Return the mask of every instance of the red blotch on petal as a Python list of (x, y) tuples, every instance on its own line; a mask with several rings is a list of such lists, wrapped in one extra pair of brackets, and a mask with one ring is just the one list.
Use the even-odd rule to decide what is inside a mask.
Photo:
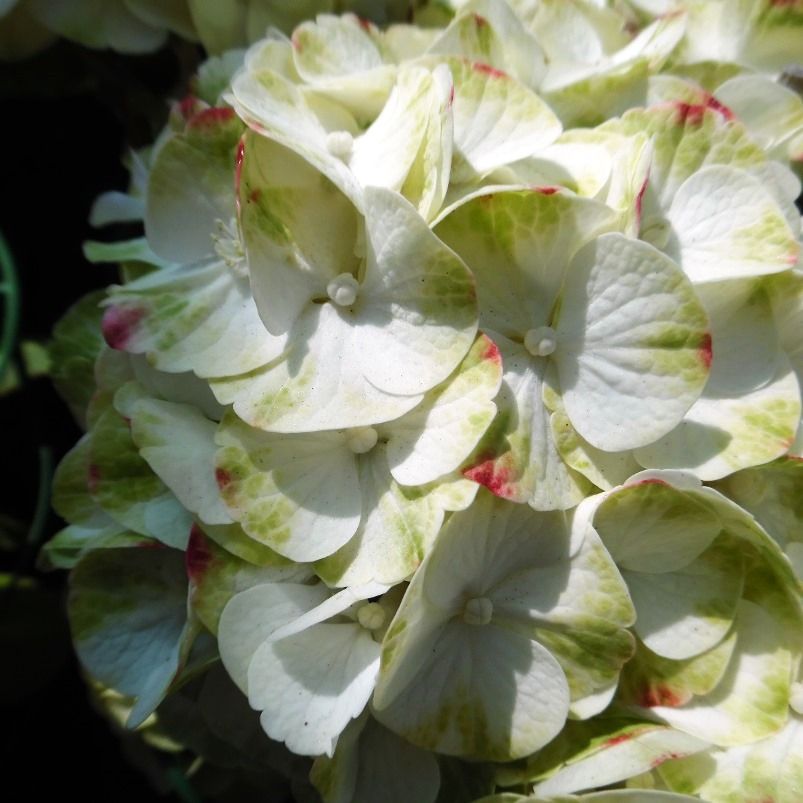
[(235, 200), (236, 210), (239, 217), (240, 209), (240, 189), (243, 163), (245, 154), (245, 142), (244, 138), (241, 138), (237, 147), (235, 159)]
[(668, 687), (664, 686), (657, 686), (644, 689), (639, 698), (638, 705), (649, 708), (658, 706), (673, 707), (677, 707), (681, 705), (685, 702), (678, 694)]
[(642, 216), (643, 200), (648, 184), (649, 179), (645, 178), (636, 196), (635, 202), (635, 206), (637, 221), (640, 227)]
[(450, 90), (448, 105), (450, 107), (452, 107), (454, 102), (455, 96), (455, 88), (454, 84), (452, 84)]
[(657, 478), (649, 478), (641, 480), (634, 484), (634, 486), (645, 485), (669, 485), (665, 481)]
[(218, 467), (215, 471), (215, 478), (218, 486), (222, 491), (231, 483), (232, 479), (231, 473), (222, 468)]
[(707, 106), (699, 104), (691, 104), (682, 102), (673, 103), (677, 113), (677, 121), (679, 124), (700, 125), (704, 116)]
[(177, 103), (177, 108), (183, 120), (188, 121), (198, 113), (199, 99), (192, 95), (188, 95)]
[(261, 196), (261, 189), (257, 188), (251, 191), (248, 196), (248, 202), (257, 202)]
[(363, 17), (357, 16), (357, 21), (361, 28), (369, 34), (373, 28), (373, 26), (371, 22)]
[(659, 766), (665, 762), (669, 760), (681, 758), (683, 757), (683, 754), (674, 752), (667, 752), (660, 755), (654, 759), (651, 763), (651, 767), (655, 768)]
[(604, 745), (609, 747), (614, 746), (621, 743), (626, 742), (632, 739), (634, 735), (633, 733), (624, 733), (611, 738), (605, 741)]
[(721, 114), (728, 121), (735, 119), (735, 116), (733, 112), (729, 107), (722, 103), (712, 95), (710, 95), (705, 103), (707, 107)]
[(486, 337), (487, 343), (486, 347), (482, 355), (482, 360), (488, 360), (501, 365), (501, 355), (497, 346), (493, 341)]
[(547, 186), (536, 186), (531, 189), (536, 192), (540, 193), (544, 195), (552, 195), (558, 192), (560, 188), (555, 186)]
[(100, 471), (99, 466), (93, 463), (89, 464), (87, 478), (87, 488), (90, 494), (94, 494), (97, 492), (100, 479)]
[(501, 465), (499, 460), (492, 456), (482, 456), (475, 465), (467, 468), (462, 471), (464, 477), (484, 486), (497, 496), (504, 498), (512, 498), (516, 495), (510, 486), (511, 472), (509, 468)]
[(208, 544), (206, 537), (197, 525), (193, 525), (190, 535), (185, 555), (185, 561), (188, 578), (196, 583), (201, 581), (213, 560), (213, 556)]
[(226, 122), (234, 118), (235, 114), (233, 109), (229, 107), (212, 107), (203, 110), (194, 115), (188, 122), (188, 127), (194, 129), (213, 127)]
[(705, 333), (698, 348), (698, 353), (702, 362), (705, 364), (706, 369), (710, 369), (712, 361), (712, 341), (710, 333)]
[(112, 348), (124, 351), (138, 324), (144, 316), (146, 312), (143, 308), (115, 306), (111, 306), (104, 313), (101, 326), (103, 336), (107, 344)]
[(482, 62), (475, 62), (473, 65), (473, 69), (484, 74), (486, 74), (493, 78), (506, 78), (510, 77), (506, 73), (487, 64)]
[(478, 13), (474, 13), (473, 16), (475, 23), (478, 28), (482, 28), (488, 25), (487, 19)]

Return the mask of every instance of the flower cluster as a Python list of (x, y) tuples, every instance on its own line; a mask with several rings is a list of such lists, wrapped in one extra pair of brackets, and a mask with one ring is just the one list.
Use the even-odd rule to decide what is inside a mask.
[[(97, 222), (142, 216), (145, 237), (115, 244), (87, 244), (91, 260), (121, 262), (123, 282), (73, 308), (55, 332), (56, 379), (87, 431), (56, 473), (56, 506), (69, 524), (44, 550), (51, 565), (72, 568), (69, 608), (76, 649), (90, 676), (127, 699), (129, 727), (176, 720), (177, 699), (193, 709), (242, 766), (260, 763), (253, 740), (315, 759), (305, 770), (325, 803), (541, 801), (588, 791), (588, 801), (794, 801), (803, 793), (803, 546), (801, 405), (803, 297), (796, 165), (803, 156), (803, 102), (778, 76), (800, 54), (801, 2), (597, 2), (472, 0), (419, 10), (419, 23), (378, 28), (353, 15), (321, 15), (284, 36), (274, 30), (246, 52), (209, 60), (154, 147), (139, 155), (131, 193), (102, 195), (93, 213)], [(207, 759), (211, 748), (195, 734), (188, 744)]]

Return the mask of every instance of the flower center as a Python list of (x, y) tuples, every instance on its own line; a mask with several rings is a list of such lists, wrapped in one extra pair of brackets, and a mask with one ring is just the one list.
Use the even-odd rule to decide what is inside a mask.
[(359, 427), (349, 430), (347, 437), (347, 444), (351, 451), (356, 454), (363, 454), (369, 452), (376, 445), (378, 438), (378, 434), (374, 427)]
[(216, 253), (238, 277), (247, 277), (247, 265), (244, 250), (237, 231), (237, 226), (234, 218), (227, 224), (218, 218), (215, 222), (216, 229), (211, 235)]
[(491, 620), (493, 612), (493, 604), (491, 600), (485, 597), (471, 598), (466, 602), (463, 613), (463, 621), (468, 624), (475, 625), (487, 625)]
[(359, 608), (357, 612), (357, 618), (360, 625), (367, 630), (376, 630), (380, 628), (384, 625), (386, 617), (385, 611), (379, 603), (367, 603)]
[(353, 275), (349, 273), (342, 273), (330, 281), (327, 285), (327, 294), (330, 300), (339, 306), (347, 307), (352, 305), (356, 300), (359, 288), (359, 284)]
[(350, 157), (352, 152), (354, 140), (351, 134), (343, 129), (339, 131), (333, 131), (328, 134), (326, 140), (326, 148), (332, 155), (346, 162)]
[(555, 351), (557, 344), (557, 337), (554, 329), (548, 326), (541, 326), (527, 331), (524, 338), (524, 344), (525, 348), (531, 355), (544, 357), (550, 355)]

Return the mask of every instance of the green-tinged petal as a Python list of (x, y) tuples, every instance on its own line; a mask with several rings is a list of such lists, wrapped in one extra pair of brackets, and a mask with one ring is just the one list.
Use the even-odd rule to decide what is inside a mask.
[(347, 108), (360, 119), (370, 119), (378, 114), (392, 87), (395, 75), (394, 67), (384, 63), (379, 48), (379, 31), (370, 24), (352, 15), (336, 16), (319, 15), (315, 21), (306, 22), (295, 29), (292, 36), (294, 65), (301, 78), (315, 90), (335, 100)]
[(457, 622), (440, 626), (429, 638), (407, 647), (415, 656), (416, 668), (405, 667), (403, 671), (414, 672), (411, 687), (396, 694), (390, 703), (382, 694), (381, 678), (374, 701), (377, 717), (387, 726), (415, 744), (443, 753), (498, 760), (506, 760), (528, 753), (547, 742), (560, 730), (568, 710), (568, 689), (560, 666), (547, 649), (523, 636), (494, 628), (482, 633), (477, 627)]
[(797, 381), (779, 344), (778, 335), (766, 294), (746, 283), (728, 283), (701, 287), (701, 297), (710, 311), (712, 371), (700, 398), (690, 409), (678, 427), (654, 443), (635, 451), (635, 457), (642, 465), (689, 469), (705, 480), (717, 479), (740, 469), (768, 462), (786, 452), (794, 438), (800, 415), (800, 392)]
[(803, 102), (795, 92), (763, 75), (742, 75), (730, 79), (716, 89), (716, 97), (729, 108), (747, 128), (752, 138), (756, 141), (770, 154), (784, 156), (782, 146), (803, 128)]
[(726, 635), (732, 626), (742, 591), (743, 572), (741, 556), (738, 551), (739, 544), (732, 539), (719, 539), (716, 543), (687, 565), (672, 572), (650, 573), (623, 571), (623, 576), (637, 612), (635, 631), (650, 650), (663, 657), (675, 660), (687, 659), (714, 648)]
[(553, 412), (550, 419), (552, 435), (557, 451), (568, 467), (584, 476), (597, 487), (604, 490), (609, 490), (622, 483), (640, 468), (630, 451), (616, 452), (606, 452), (594, 447), (578, 434), (562, 407)]
[(417, 569), (436, 537), (443, 521), (445, 504), (449, 504), (447, 499), (400, 486), (392, 477), (385, 449), (377, 445), (372, 451), (361, 456), (358, 465), (362, 511), (359, 525), (353, 537), (335, 553), (316, 564), (316, 571), (329, 585), (350, 586), (374, 582), (392, 585), (402, 581)]
[(766, 465), (740, 471), (716, 483), (714, 487), (751, 513), (773, 538), (785, 549), (792, 543), (803, 542), (803, 462), (800, 458), (783, 457)]
[(434, 803), (440, 783), (440, 773), (437, 762), (433, 754), (408, 743), (366, 715), (352, 722), (341, 734), (333, 757), (321, 756), (315, 760), (310, 775), (310, 780), (326, 803), (373, 803), (378, 800), (388, 803)]
[(99, 195), (95, 200), (90, 211), (89, 219), (90, 225), (97, 228), (116, 223), (123, 223), (140, 222), (144, 219), (145, 211), (145, 204), (143, 199), (135, 195), (116, 191), (107, 191)]
[(141, 263), (146, 266), (158, 268), (166, 268), (172, 266), (173, 262), (162, 258), (152, 250), (146, 238), (138, 238), (110, 243), (91, 241), (84, 242), (83, 251), (85, 259), (92, 263)]
[(354, 356), (367, 380), (384, 392), (404, 395), (425, 392), (449, 376), (473, 343), (477, 326), (477, 304), (474, 280), (466, 265), (433, 234), (409, 204), (388, 190), (368, 187), (365, 192), (366, 214), (366, 255), (365, 275), (360, 291), (365, 298), (354, 307), (354, 323), (359, 332), (360, 348)]
[(324, 601), (329, 595), (322, 584), (308, 585), (287, 582), (260, 584), (235, 594), (226, 605), (220, 616), (218, 626), (218, 642), (222, 661), (231, 678), (244, 693), (249, 693), (248, 677), (249, 665), (256, 652), (273, 632)]
[(402, 193), (427, 220), (433, 218), (441, 207), (449, 181), (449, 172), (452, 156), (452, 123), (450, 114), (452, 83), (448, 70), (443, 66), (436, 67), (431, 71), (420, 66), (405, 66), (400, 69), (396, 83), (382, 111), (366, 132), (355, 138), (347, 162), (361, 186), (380, 186)]
[(559, 0), (543, 0), (537, 4), (529, 3), (525, 0), (513, 0), (512, 6), (541, 41), (551, 62), (579, 62), (590, 65), (598, 63), (607, 55), (620, 49), (628, 43), (630, 37), (622, 30), (624, 21), (622, 13), (615, 9), (587, 2), (563, 2)]
[(524, 159), (511, 163), (508, 168), (495, 171), (490, 178), (500, 179), (500, 183), (517, 184), (526, 184), (532, 186), (561, 186), (585, 197), (595, 198), (602, 194), (610, 178), (613, 161), (608, 152), (601, 144), (566, 141), (560, 140), (539, 151), (538, 156)]
[(646, 58), (637, 58), (622, 64), (605, 64), (602, 70), (594, 66), (574, 66), (567, 70), (554, 70), (548, 73), (541, 88), (542, 95), (558, 116), (565, 127), (592, 127), (635, 106), (643, 105), (646, 97), (649, 64)]
[[(578, 190), (605, 202), (610, 207), (617, 210), (619, 227), (628, 236), (637, 236), (641, 224), (645, 195), (649, 188), (649, 177), (653, 155), (653, 142), (644, 132), (637, 131), (625, 134), (599, 127), (592, 129), (573, 129), (566, 132), (561, 139), (562, 147), (569, 149), (568, 154), (577, 153), (582, 160), (592, 162), (584, 170), (591, 175), (591, 192)], [(576, 165), (566, 169), (578, 170)], [(600, 173), (593, 173), (594, 166)]]
[(546, 780), (536, 783), (533, 793), (545, 797), (572, 793), (607, 786), (627, 779), (661, 765), (665, 761), (684, 757), (704, 750), (709, 743), (684, 733), (664, 727), (647, 726), (636, 729), (630, 728), (621, 732), (612, 731), (604, 742), (595, 751), (569, 763)]
[(691, 4), (688, 30), (681, 54), (682, 62), (710, 60), (747, 64), (765, 72), (777, 72), (800, 57), (800, 29), (803, 24), (803, 11), (797, 1), (779, 3), (768, 0), (749, 2), (742, 0), (726, 0), (718, 3), (699, 2)]
[(141, 456), (174, 494), (182, 505), (207, 524), (228, 524), (232, 520), (220, 496), (215, 477), (215, 455), (217, 450), (214, 439), (216, 424), (205, 417), (197, 408), (184, 404), (177, 404), (148, 397), (137, 388), (123, 411), (130, 420), (131, 436)]
[(603, 204), (548, 187), (539, 191), (514, 189), (479, 196), (460, 206), (436, 226), (436, 234), (462, 257), (476, 277), (481, 327), (519, 339), (531, 328), (547, 324), (571, 259), (584, 243), (612, 226), (614, 214)]
[(224, 525), (211, 525), (200, 523), (196, 523), (205, 534), (219, 546), (227, 552), (246, 562), (259, 567), (273, 566), (279, 563), (284, 563), (287, 559), (268, 547), (255, 540), (246, 534), (239, 523)]
[[(239, 73), (232, 83), (232, 101), (238, 114), (254, 131), (269, 137), (274, 142), (294, 152), (309, 165), (324, 175), (356, 204), (360, 203), (360, 190), (358, 182), (344, 161), (332, 151), (339, 152), (337, 147), (330, 149), (330, 145), (343, 140), (350, 142), (359, 130), (357, 122), (347, 110), (324, 97), (313, 93), (304, 94), (299, 86), (273, 69), (263, 68), (256, 71), (246, 70)], [(246, 141), (252, 144), (260, 139), (248, 133)], [(244, 170), (250, 157), (247, 144)], [(270, 225), (271, 221), (268, 215), (265, 223)], [(336, 134), (335, 139), (330, 139), (329, 134)]]
[(669, 762), (661, 767), (660, 776), (670, 789), (693, 793), (712, 803), (751, 803), (758, 800), (779, 803), (796, 803), (803, 785), (803, 718), (792, 715), (785, 727), (776, 734), (752, 744), (723, 750), (715, 750), (695, 756)]
[[(421, 401), (420, 395), (448, 377), (469, 349), (476, 333), (476, 300), (473, 278), (461, 260), (438, 240), (408, 202), (388, 189), (367, 188), (364, 195), (367, 209), (364, 275), (356, 277), (346, 271), (317, 289), (327, 294), (311, 304), (314, 282), (288, 301), (300, 316), (290, 333), (290, 349), (273, 364), (250, 375), (213, 383), (218, 398), (233, 403), (239, 415), (253, 425), (273, 431), (295, 432), (369, 425), (398, 417)], [(315, 227), (319, 250), (327, 246), (320, 238), (320, 224), (310, 219), (308, 235), (312, 242)], [(265, 290), (276, 296), (275, 274)], [(333, 224), (337, 221), (327, 209), (326, 219)], [(331, 236), (342, 242), (341, 230)], [(257, 286), (256, 301), (260, 307), (260, 292)]]
[(776, 328), (781, 345), (788, 356), (799, 380), (803, 380), (803, 340), (799, 335), (803, 321), (803, 276), (797, 271), (791, 271), (784, 274), (773, 276), (766, 284)]
[(182, 549), (186, 546), (192, 521), (188, 513), (140, 455), (132, 439), (129, 425), (115, 409), (111, 408), (103, 413), (92, 430), (90, 446), (89, 491), (95, 501), (110, 516), (125, 528), (157, 539), (168, 545)]
[[(113, 377), (115, 391), (130, 378), (135, 380), (152, 396), (159, 397), (168, 401), (180, 404), (188, 404), (199, 409), (209, 420), (220, 421), (225, 409), (217, 402), (207, 381), (190, 372), (170, 373), (155, 369), (143, 355), (125, 355), (125, 360), (128, 364), (128, 375), (124, 376), (122, 364), (117, 367), (117, 375)], [(115, 399), (115, 404), (119, 405), (120, 400)]]
[(607, 754), (610, 750), (639, 736), (658, 731), (667, 732), (666, 728), (653, 722), (608, 713), (604, 716), (580, 722), (570, 719), (555, 739), (538, 752), (521, 760), (496, 767), (495, 778), (498, 785), (510, 788), (534, 782), (542, 782), (564, 769), (588, 759)]
[(498, 348), (486, 335), (480, 334), (474, 344), (453, 375), (426, 395), (423, 401), (409, 413), (382, 428), (388, 436), (387, 451), (391, 472), (395, 480), (404, 485), (423, 485), (457, 469), (489, 426), (496, 412), (496, 407), (492, 401), (500, 386), (502, 373), (502, 361)]
[(302, 582), (308, 579), (312, 573), (305, 567), (292, 564), (277, 555), (274, 565), (257, 567), (232, 555), (221, 548), (198, 528), (194, 528), (188, 544), (186, 556), (187, 573), (190, 581), (190, 604), (200, 620), (213, 634), (217, 635), (220, 618), (225, 606), (234, 595), (257, 585), (286, 581), (291, 582)]
[[(566, 125), (592, 125), (644, 102), (647, 90), (647, 75), (661, 67), (681, 39), (685, 26), (685, 14), (675, 13), (666, 15), (645, 28), (631, 41), (610, 55), (599, 54), (595, 60), (593, 53), (586, 50), (579, 61), (573, 58), (571, 52), (562, 52), (552, 61), (542, 88), (548, 100)], [(624, 23), (620, 22), (620, 29), (614, 32), (620, 36)], [(588, 58), (592, 63), (582, 63)]]
[(195, 633), (193, 625), (187, 621), (187, 585), (183, 555), (176, 550), (158, 549), (114, 549), (94, 551), (82, 559), (71, 575), (68, 609), (73, 637), (80, 660), (94, 678), (126, 695), (136, 697), (137, 701), (128, 718), (128, 727), (134, 727), (142, 722), (160, 702), (188, 655)]
[(251, 371), (275, 359), (285, 348), (285, 337), (272, 335), (265, 329), (253, 300), (247, 279), (237, 275), (221, 260), (150, 273), (136, 281), (111, 289), (109, 306), (104, 316), (104, 333), (112, 346), (134, 353), (145, 353), (158, 370), (172, 372), (193, 371), (202, 377), (221, 377)]
[(654, 700), (659, 704), (651, 706), (651, 712), (677, 729), (722, 746), (740, 745), (766, 737), (783, 727), (787, 719), (792, 663), (790, 653), (785, 645), (781, 627), (765, 609), (743, 599), (740, 603), (736, 621), (737, 640), (732, 660), (724, 676), (712, 692), (695, 698), (686, 705), (671, 707), (672, 700)]
[(693, 282), (703, 282), (750, 277), (783, 271), (796, 264), (800, 249), (794, 234), (774, 198), (757, 179), (744, 171), (721, 165), (710, 165), (702, 168), (689, 177), (678, 189), (667, 212), (667, 217), (677, 241), (670, 242), (668, 249)]
[(245, 52), (241, 50), (230, 50), (220, 55), (208, 57), (198, 68), (193, 87), (194, 94), (201, 100), (213, 107), (218, 107), (222, 105), (222, 98), (228, 91), (234, 76), (243, 65)]
[(255, 653), (248, 670), (248, 693), (251, 706), (262, 711), (261, 722), (268, 735), (287, 744), (292, 751), (304, 755), (333, 755), (338, 737), (349, 721), (361, 713), (372, 694), (379, 663), (380, 647), (367, 630), (357, 624), (319, 624), (292, 636), (264, 643)]
[(478, 62), (508, 73), (529, 87), (535, 87), (541, 82), (545, 69), (543, 52), (535, 37), (530, 34), (507, 4), (498, 0), (470, 0), (462, 5), (460, 12), (429, 48), (430, 53), (461, 57), (473, 62)]
[(304, 313), (289, 334), (287, 350), (273, 362), (247, 374), (210, 380), (210, 385), (221, 404), (232, 404), (238, 416), (253, 426), (273, 432), (299, 433), (342, 428), (366, 426), (397, 418), (415, 407), (423, 399), (423, 394), (400, 396), (382, 392), (366, 379), (355, 358), (367, 337), (362, 338), (350, 315), (341, 313), (333, 304), (314, 304)]
[(691, 470), (707, 480), (717, 479), (740, 469), (768, 462), (785, 453), (793, 441), (800, 419), (800, 387), (794, 372), (782, 364), (773, 379), (764, 386), (735, 397), (716, 398), (713, 386), (711, 397), (704, 396), (692, 407), (678, 427), (655, 443), (637, 450), (634, 455), (643, 466), (662, 466)]
[(723, 527), (720, 519), (704, 501), (665, 482), (647, 480), (624, 486), (606, 495), (596, 509), (594, 516), (594, 526), (617, 565), (627, 571), (654, 574), (676, 571), (688, 565), (702, 554), (712, 543)]
[(157, 546), (159, 542), (145, 538), (141, 535), (124, 531), (118, 524), (111, 527), (84, 525), (70, 525), (56, 533), (41, 549), (37, 558), (37, 567), (44, 570), (55, 569), (71, 569), (90, 551), (97, 549), (106, 549)]
[(584, 477), (567, 466), (558, 451), (551, 433), (551, 414), (543, 400), (546, 389), (545, 374), (547, 366), (543, 359), (531, 356), (521, 345), (494, 333), (501, 354), (504, 368), (503, 381), (495, 403), (499, 412), (463, 469), (463, 476), (483, 485), (499, 497), (518, 502), (528, 502), (537, 510), (569, 509), (579, 503), (590, 491), (591, 487)]
[[(619, 622), (632, 622), (632, 612), (622, 582), (609, 558), (578, 516), (574, 531), (563, 513), (538, 514), (525, 507), (508, 505), (483, 492), (469, 510), (453, 515), (413, 580), (384, 641), (381, 674), (373, 704), (381, 722), (416, 744), (450, 754), (508, 760), (525, 755), (546, 743), (560, 730), (568, 712), (571, 686), (579, 693), (608, 685), (633, 648)], [(626, 654), (622, 653), (621, 637), (628, 641)]]
[(62, 459), (56, 469), (54, 476), (51, 502), (57, 514), (70, 523), (90, 527), (101, 527), (105, 525), (113, 530), (117, 525), (97, 505), (90, 495), (90, 484), (92, 480), (91, 465), (91, 433), (86, 433)]
[(647, 708), (657, 705), (679, 706), (686, 703), (696, 696), (709, 694), (723, 678), (733, 656), (737, 635), (734, 630), (714, 647), (706, 652), (689, 659), (678, 661), (662, 657), (652, 652), (639, 641), (635, 656), (623, 669), (618, 698), (627, 703)]
[[(357, 263), (358, 219), (356, 209), (342, 192), (301, 157), (263, 137), (248, 132), (245, 137), (239, 185), (242, 230), (254, 298), (266, 325), (271, 333), (280, 334), (289, 330), (310, 300), (318, 296), (326, 298), (327, 283), (342, 273), (356, 271)], [(297, 139), (303, 135), (303, 131), (295, 131)]]
[(294, 60), (300, 76), (306, 81), (312, 83), (332, 77), (371, 70), (382, 65), (382, 58), (368, 31), (354, 16), (338, 17), (322, 14), (314, 21), (305, 22), (298, 26), (293, 33)]
[(614, 451), (645, 445), (671, 430), (700, 395), (708, 374), (708, 353), (704, 347), (710, 340), (707, 317), (685, 276), (673, 262), (648, 245), (611, 232), (585, 247), (574, 259), (562, 297), (557, 323), (555, 356), (560, 377), (560, 389), (569, 419), (580, 434), (597, 448)]
[(517, 160), (532, 156), (554, 142), (561, 132), (561, 124), (546, 104), (533, 92), (513, 78), (485, 64), (450, 58), (447, 63), (454, 79), (454, 103), (455, 160), (451, 180), (455, 182), (467, 181), (484, 176), (497, 168)]
[(610, 120), (600, 127), (601, 132), (632, 136), (640, 133), (652, 138), (653, 150), (648, 186), (643, 199), (643, 218), (642, 231), (659, 210), (668, 211), (680, 186), (700, 168), (711, 165), (726, 165), (748, 171), (764, 164), (767, 159), (761, 148), (750, 139), (744, 127), (731, 119), (730, 111), (713, 102), (703, 106), (676, 101), (656, 105), (646, 109), (631, 109), (619, 119)]
[(145, 225), (149, 243), (157, 254), (175, 262), (188, 263), (209, 256), (213, 249), (213, 236), (218, 220), (228, 225), (235, 215), (234, 198), (235, 159), (243, 125), (230, 107), (212, 107), (199, 112), (188, 120), (185, 131), (170, 138), (159, 149), (150, 172), (146, 205)]
[(50, 374), (57, 390), (69, 407), (73, 415), (83, 427), (86, 422), (86, 410), (95, 388), (94, 373), (94, 364), (103, 344), (100, 329), (101, 310), (99, 304), (103, 296), (101, 292), (92, 292), (76, 302), (54, 326), (52, 339), (48, 347), (51, 364)]
[(359, 523), (361, 506), (356, 457), (348, 446), (346, 432), (327, 432), (293, 435), (274, 435), (254, 429), (230, 414), (223, 420), (216, 436), (217, 444), (221, 447), (212, 463), (222, 498), (231, 516), (236, 519), (251, 538), (296, 561), (314, 561), (333, 553), (354, 535)]

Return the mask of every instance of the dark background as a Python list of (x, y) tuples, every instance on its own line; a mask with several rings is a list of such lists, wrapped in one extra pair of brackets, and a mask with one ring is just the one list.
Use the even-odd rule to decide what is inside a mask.
[[(93, 199), (106, 189), (126, 189), (127, 173), (121, 162), (128, 146), (148, 145), (166, 120), (169, 99), (181, 98), (201, 54), (194, 46), (175, 40), (150, 56), (122, 56), (109, 52), (93, 52), (63, 41), (27, 61), (0, 64), (0, 228), (16, 262), (21, 298), (19, 340), (46, 341), (55, 321), (84, 293), (117, 280), (114, 267), (87, 264), (80, 250), (85, 239), (114, 239), (137, 232), (114, 227), (98, 233), (86, 222)], [(0, 590), (0, 708), (5, 782), (20, 784), (24, 801), (53, 792), (75, 792), (87, 800), (181, 800), (177, 794), (161, 795), (124, 756), (121, 742), (91, 706), (71, 648), (64, 611), (66, 572), (42, 573), (35, 569), (36, 548), (63, 526), (53, 512), (48, 513), (36, 544), (25, 544), (38, 506), (42, 507), (39, 472), (47, 473), (47, 454), (55, 464), (82, 434), (47, 378), (24, 378), (21, 388), (0, 397), (3, 466), (0, 505), (5, 542), (0, 555), (0, 569), (37, 586)], [(170, 758), (153, 758), (169, 765)]]

